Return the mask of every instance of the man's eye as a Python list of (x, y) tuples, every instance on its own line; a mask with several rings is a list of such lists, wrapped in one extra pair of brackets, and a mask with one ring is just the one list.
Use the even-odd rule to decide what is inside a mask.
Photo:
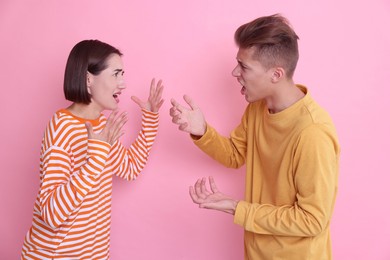
[(241, 70), (245, 70), (248, 68), (246, 67), (241, 63), (239, 62), (238, 64)]

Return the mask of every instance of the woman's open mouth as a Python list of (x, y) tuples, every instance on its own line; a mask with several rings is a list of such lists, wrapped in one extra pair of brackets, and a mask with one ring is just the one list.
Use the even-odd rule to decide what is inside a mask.
[(114, 94), (113, 93), (113, 97), (118, 104), (119, 102), (119, 95), (122, 93), (119, 92)]

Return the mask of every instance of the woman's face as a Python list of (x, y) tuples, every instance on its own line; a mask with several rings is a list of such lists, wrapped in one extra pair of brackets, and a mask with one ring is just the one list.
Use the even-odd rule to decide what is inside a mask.
[(107, 59), (107, 68), (98, 75), (94, 75), (88, 72), (87, 79), (87, 83), (88, 91), (91, 96), (91, 104), (98, 112), (102, 112), (104, 110), (114, 110), (117, 108), (119, 101), (119, 97), (122, 91), (122, 90), (126, 88), (123, 76), (124, 73), (122, 60), (120, 56), (116, 54), (111, 54)]

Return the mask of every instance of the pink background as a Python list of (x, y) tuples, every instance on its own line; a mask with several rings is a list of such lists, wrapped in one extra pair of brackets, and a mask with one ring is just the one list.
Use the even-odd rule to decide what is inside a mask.
[(140, 178), (130, 183), (118, 179), (114, 180), (111, 243), (111, 259), (172, 259), (205, 260), (212, 259), (237, 260), (243, 257), (243, 229), (233, 224), (231, 215), (198, 209), (188, 195), (188, 189), (199, 177), (213, 175), (221, 191), (241, 199), (244, 193), (244, 168), (237, 170), (224, 168), (199, 151), (191, 142), (187, 134), (178, 131), (171, 122), (168, 114), (170, 97), (182, 100), (183, 93), (190, 94), (203, 110), (208, 121), (223, 134), (228, 134), (238, 123), (246, 105), (237, 82), (230, 74), (236, 63), (235, 58), (237, 49), (233, 41), (233, 33), (238, 26), (257, 17), (278, 12), (289, 18), (300, 38), (300, 60), (295, 78), (296, 83), (307, 85), (317, 101), (330, 112), (336, 124), (342, 149), (338, 198), (332, 222), (332, 231), (334, 259), (390, 259), (389, 239), (390, 233), (389, 200), (390, 196), (389, 137), (390, 4), (388, 0), (358, 1), (271, 1), (249, 0), (244, 1), (218, 0), (183, 1), (179, 0), (154, 1), (150, 0), (96, 1), (38, 1), (0, 0), (0, 45), (1, 107), (3, 119), (1, 124), (0, 239), (0, 259), (18, 259), (24, 236), (31, 223), (33, 203), (39, 186), (39, 155), (41, 138), (47, 122), (55, 111), (68, 105), (63, 97), (62, 84), (65, 63), (70, 50), (77, 41), (94, 38), (107, 42), (123, 50), (126, 70), (127, 89), (122, 97), (120, 107), (130, 112), (130, 117), (123, 143), (129, 144), (139, 130), (140, 112), (129, 96), (136, 95), (145, 99), (151, 77), (163, 78), (165, 85), (165, 103), (161, 112), (161, 127), (148, 164)]

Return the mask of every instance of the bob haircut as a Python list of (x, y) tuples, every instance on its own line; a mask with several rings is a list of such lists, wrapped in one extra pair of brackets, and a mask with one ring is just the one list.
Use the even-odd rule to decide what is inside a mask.
[(273, 14), (275, 15), (261, 17), (254, 20), (241, 26), (236, 30), (234, 38), (236, 43), (239, 47), (244, 49), (254, 47), (255, 48), (255, 56), (267, 70), (271, 68), (279, 66), (285, 69), (287, 78), (292, 78), (299, 58), (298, 43), (299, 38), (291, 27), (287, 19), (279, 14)]
[(110, 55), (115, 54), (122, 56), (122, 53), (116, 48), (106, 43), (96, 40), (85, 40), (76, 44), (72, 49), (69, 55), (66, 66), (64, 78), (64, 93), (67, 100), (77, 103), (89, 104), (91, 101), (91, 97), (87, 89), (87, 72), (88, 72), (94, 75), (99, 75), (101, 71), (107, 68), (107, 59)]

